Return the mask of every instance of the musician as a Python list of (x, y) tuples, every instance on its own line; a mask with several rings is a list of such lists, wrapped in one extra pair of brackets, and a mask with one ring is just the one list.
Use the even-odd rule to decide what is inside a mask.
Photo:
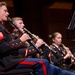
[[(50, 53), (47, 48), (42, 44), (42, 46), (39, 47), (39, 50), (45, 52), (41, 56), (35, 49), (34, 50), (32, 46), (30, 46), (30, 44), (28, 42), (25, 42), (25, 48), (22, 48), (19, 50), (19, 54), (21, 54), (24, 57), (25, 55), (26, 57), (34, 57), (34, 58), (44, 58), (44, 59), (47, 59), (50, 62), (49, 59), (47, 55), (48, 55), (48, 53)], [(14, 18), (12, 18), (12, 21), (23, 31), (25, 32), (25, 30), (23, 30), (25, 26), (25, 24), (23, 23), (23, 19), (21, 17), (14, 17)], [(11, 35), (13, 40), (14, 39), (20, 37), (22, 34), (21, 34), (18, 29), (14, 28), (13, 33)], [(37, 36), (35, 36), (36, 38), (34, 38), (33, 35), (32, 38), (35, 44), (40, 43), (40, 42), (43, 43), (44, 41)], [(38, 38), (39, 39), (39, 42), (38, 43), (36, 38)], [(26, 48), (26, 47), (28, 47)], [(25, 51), (27, 51), (25, 52)], [(40, 45), (40, 44), (39, 44)], [(26, 53), (27, 52), (27, 53)], [(15, 53), (14, 53), (15, 54)], [(26, 54), (25, 53), (26, 53)]]
[(21, 35), (18, 29), (14, 27), (13, 32), (12, 30), (11, 36), (12, 40), (19, 38), (22, 34)]
[(69, 49), (69, 48), (64, 46), (62, 43), (62, 35), (58, 32), (57, 32), (53, 33), (53, 34), (49, 36), (52, 40), (52, 45), (49, 46), (54, 50), (58, 52), (55, 54), (54, 53), (51, 60), (53, 61), (53, 64), (65, 69), (71, 68), (68, 66), (73, 62), (75, 61), (73, 59), (71, 62), (71, 58), (73, 55)]

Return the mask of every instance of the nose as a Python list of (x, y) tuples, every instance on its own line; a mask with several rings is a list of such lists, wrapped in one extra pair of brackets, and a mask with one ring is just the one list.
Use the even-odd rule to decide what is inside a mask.
[(7, 14), (8, 15), (9, 15), (8, 11)]
[(25, 26), (23, 23), (23, 28)]

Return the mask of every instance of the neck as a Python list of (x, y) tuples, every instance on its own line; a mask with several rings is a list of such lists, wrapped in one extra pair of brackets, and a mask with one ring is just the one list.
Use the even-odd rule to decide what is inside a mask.
[(58, 46), (60, 46), (54, 43), (53, 44), (53, 45)]

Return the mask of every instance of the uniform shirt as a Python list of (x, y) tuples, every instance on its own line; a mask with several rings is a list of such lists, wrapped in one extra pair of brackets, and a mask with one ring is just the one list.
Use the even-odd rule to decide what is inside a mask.
[(55, 54), (54, 53), (51, 59), (54, 65), (64, 68), (69, 67), (67, 66), (71, 63), (71, 59), (69, 58), (65, 60), (62, 58), (65, 56), (63, 52), (64, 51), (62, 47), (60, 49), (56, 44), (52, 44), (52, 49), (58, 52)]

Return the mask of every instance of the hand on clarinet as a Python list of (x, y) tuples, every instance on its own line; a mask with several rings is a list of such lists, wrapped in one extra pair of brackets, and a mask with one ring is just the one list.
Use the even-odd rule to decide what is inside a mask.
[(39, 47), (44, 44), (46, 43), (41, 39), (38, 39), (35, 45), (38, 47)]
[(20, 38), (21, 41), (24, 42), (30, 39), (31, 39), (29, 35), (26, 33), (24, 33)]

